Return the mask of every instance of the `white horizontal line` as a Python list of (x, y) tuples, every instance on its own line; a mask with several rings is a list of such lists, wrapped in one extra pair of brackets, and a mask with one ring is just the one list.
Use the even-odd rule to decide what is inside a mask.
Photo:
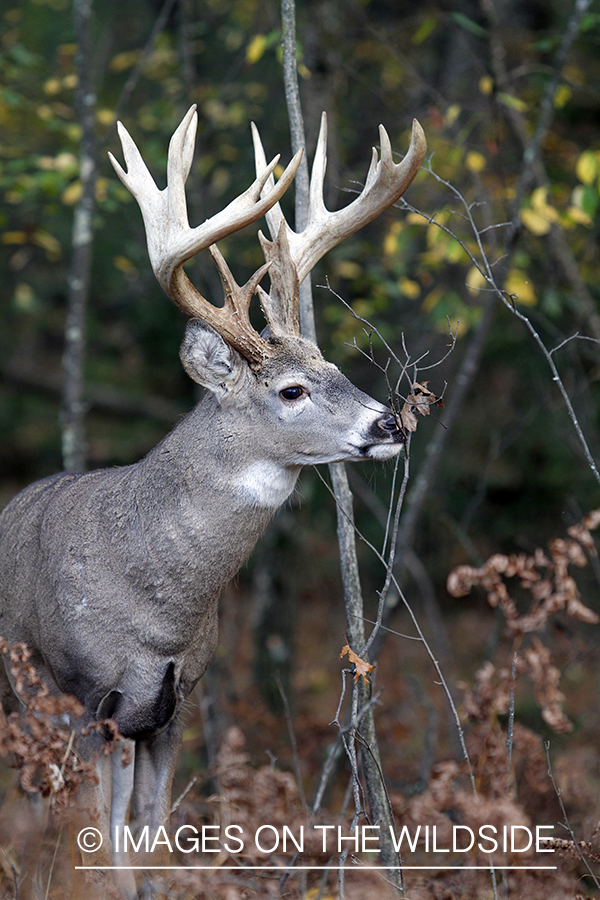
[(379, 866), (371, 865), (341, 866), (333, 864), (329, 865), (295, 866), (278, 865), (256, 866), (245, 865), (195, 866), (75, 866), (75, 870), (138, 870), (142, 871), (157, 870), (179, 870), (183, 871), (196, 870), (232, 870), (236, 871), (253, 870), (279, 870), (292, 872), (297, 871), (338, 869), (343, 868), (354, 871), (369, 870), (381, 871), (400, 870), (479, 870), (488, 871), (492, 869), (496, 871), (525, 870), (556, 870), (558, 866), (504, 866), (492, 864), (478, 866), (470, 865), (448, 866), (410, 866), (406, 865), (398, 866)]

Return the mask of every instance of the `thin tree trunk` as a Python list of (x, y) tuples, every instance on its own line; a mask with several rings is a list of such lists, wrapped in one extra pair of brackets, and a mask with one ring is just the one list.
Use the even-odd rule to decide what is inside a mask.
[[(281, 7), (284, 86), (290, 126), (292, 154), (302, 148), (304, 152), (295, 180), (295, 227), (297, 231), (302, 231), (306, 224), (309, 208), (309, 176), (304, 124), (298, 84), (296, 52), (296, 35), (295, 0), (282, 0)], [(309, 274), (300, 285), (300, 323), (301, 333), (310, 340), (317, 343), (311, 278)]]
[[(336, 501), (339, 550), (347, 620), (347, 636), (350, 644), (357, 653), (365, 646), (363, 602), (356, 548), (356, 536), (354, 526), (353, 499), (344, 463), (329, 465), (330, 477)], [(296, 230), (301, 231), (307, 222), (309, 203), (309, 182), (304, 127), (298, 85), (296, 57), (295, 0), (281, 0), (284, 83), (290, 124), (292, 152), (304, 147), (304, 156), (296, 180), (295, 217)], [(372, 706), (360, 720), (360, 732), (366, 746), (361, 754), (369, 809), (372, 823), (380, 825), (381, 864), (390, 867), (389, 880), (400, 889), (402, 884), (402, 876), (398, 868), (399, 858), (393, 847), (390, 827), (393, 823), (383, 780)], [(302, 334), (316, 342), (316, 333), (310, 276), (301, 285), (300, 302), (300, 321)], [(359, 711), (370, 700), (370, 685), (359, 684), (354, 687), (358, 692)]]
[(81, 471), (85, 469), (84, 393), (85, 327), (86, 309), (89, 292), (93, 241), (93, 217), (95, 205), (95, 189), (97, 173), (95, 132), (95, 111), (96, 99), (92, 90), (91, 53), (91, 32), (92, 0), (73, 0), (73, 20), (77, 44), (76, 67), (78, 78), (76, 97), (77, 116), (82, 129), (79, 164), (82, 194), (75, 211), (73, 227), (71, 268), (68, 283), (68, 304), (65, 333), (63, 406), (61, 415), (63, 466), (65, 470)]

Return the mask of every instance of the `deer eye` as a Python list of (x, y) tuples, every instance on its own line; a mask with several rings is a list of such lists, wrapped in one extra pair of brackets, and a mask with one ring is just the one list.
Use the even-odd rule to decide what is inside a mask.
[(280, 397), (287, 401), (293, 401), (298, 400), (305, 392), (301, 386), (297, 385), (285, 388), (280, 391)]

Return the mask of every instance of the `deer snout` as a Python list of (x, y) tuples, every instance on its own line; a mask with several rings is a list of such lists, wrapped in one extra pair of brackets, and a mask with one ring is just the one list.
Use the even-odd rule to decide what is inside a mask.
[(377, 426), (382, 430), (390, 435), (394, 435), (398, 434), (400, 430), (397, 423), (396, 417), (391, 413), (386, 413), (377, 420)]

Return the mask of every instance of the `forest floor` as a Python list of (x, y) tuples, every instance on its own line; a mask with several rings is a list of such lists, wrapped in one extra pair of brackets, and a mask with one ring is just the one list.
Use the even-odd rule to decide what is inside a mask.
[[(509, 649), (498, 634), (494, 613), (472, 602), (443, 623), (447, 648), (443, 656), (445, 675), (460, 712), (474, 777), (471, 783), (458, 739), (458, 731), (435, 672), (420, 643), (391, 636), (384, 645), (374, 676), (374, 688), (381, 691), (376, 721), (382, 766), (397, 829), (417, 844), (405, 840), (401, 848), (405, 896), (412, 900), (569, 900), (600, 895), (595, 875), (600, 854), (596, 831), (600, 815), (600, 718), (596, 701), (599, 654), (595, 629), (552, 629), (553, 655), (562, 672), (563, 707), (573, 724), (556, 735), (544, 723), (535, 702), (535, 689), (524, 678), (517, 692), (510, 764), (507, 758), (507, 719), (499, 702)], [(219, 900), (279, 897), (330, 900), (341, 896), (353, 900), (399, 896), (378, 864), (376, 830), (366, 830), (365, 852), (344, 841), (349, 850), (340, 894), (337, 837), (348, 838), (353, 812), (350, 771), (344, 752), (338, 752), (319, 812), (309, 812), (328, 755), (339, 732), (333, 721), (340, 698), (342, 662), (337, 659), (345, 640), (340, 612), (316, 597), (305, 597), (298, 612), (289, 716), (271, 711), (254, 680), (252, 631), (240, 586), (228, 589), (221, 610), (221, 643), (209, 676), (202, 681), (189, 706), (183, 748), (176, 777), (170, 835), (185, 825), (221, 838), (220, 844), (206, 842), (204, 853), (173, 850), (170, 864), (181, 867), (164, 874), (161, 889), (168, 898)], [(39, 896), (50, 898), (116, 896), (108, 883), (93, 884), (78, 870), (77, 824), (72, 815), (73, 795), (59, 805), (34, 845)], [(38, 828), (19, 787), (17, 773), (4, 765), (0, 772), (0, 897), (14, 900), (28, 895), (25, 887), (17, 888), (29, 837)], [(560, 838), (555, 844), (541, 843), (541, 853), (534, 853), (537, 836)], [(391, 627), (404, 634), (410, 624), (399, 614)], [(489, 836), (496, 835), (501, 848), (489, 857)], [(226, 827), (238, 826), (227, 834), (244, 841), (223, 841)], [(545, 741), (550, 741), (551, 775), (546, 754)], [(363, 815), (359, 826), (374, 825)], [(531, 834), (532, 848), (521, 852)], [(285, 871), (291, 863), (304, 871)], [(563, 802), (572, 834), (566, 829)], [(473, 848), (464, 851), (473, 834)]]

